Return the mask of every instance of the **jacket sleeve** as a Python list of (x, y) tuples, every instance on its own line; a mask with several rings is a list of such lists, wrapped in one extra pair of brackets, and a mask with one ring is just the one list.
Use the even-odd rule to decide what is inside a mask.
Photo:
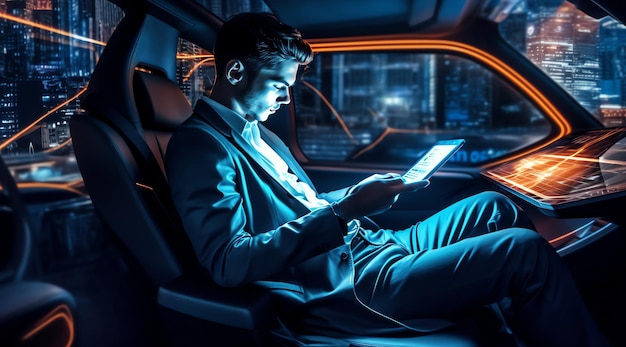
[(345, 188), (344, 188), (332, 191), (319, 193), (320, 198), (327, 200), (325, 201), (333, 202), (338, 200), (342, 198), (346, 195), (348, 191), (351, 187), (347, 187)]
[[(267, 278), (301, 262), (323, 253), (344, 243), (339, 222), (330, 208), (321, 208), (304, 215), (296, 216), (282, 224), (274, 226), (269, 230), (251, 230), (250, 218), (270, 217), (253, 215), (254, 207), (247, 190), (245, 180), (255, 179), (253, 171), (242, 177), (241, 157), (229, 152), (230, 147), (214, 133), (207, 130), (189, 127), (176, 132), (169, 143), (165, 160), (166, 171), (175, 205), (201, 263), (208, 271), (216, 283), (228, 287), (236, 286)], [(288, 214), (294, 211), (284, 211)]]

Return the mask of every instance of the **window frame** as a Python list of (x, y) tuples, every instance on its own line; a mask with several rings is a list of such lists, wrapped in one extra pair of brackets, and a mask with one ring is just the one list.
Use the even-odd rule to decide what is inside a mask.
[[(447, 39), (423, 39), (412, 37), (408, 35), (401, 35), (393, 38), (378, 38), (357, 40), (353, 38), (349, 41), (331, 41), (331, 42), (312, 40), (310, 42), (316, 54), (325, 53), (339, 54), (344, 53), (390, 53), (405, 52), (421, 54), (427, 54), (450, 55), (473, 62), (490, 72), (504, 83), (508, 85), (533, 106), (544, 116), (549, 128), (548, 132), (544, 138), (503, 155), (477, 164), (472, 167), (486, 167), (523, 156), (535, 150), (553, 142), (572, 131), (570, 124), (557, 107), (535, 86), (517, 71), (501, 59), (481, 48), (459, 41)], [(406, 165), (346, 162), (338, 161), (310, 160), (304, 153), (298, 142), (296, 119), (296, 102), (291, 102), (289, 109), (289, 126), (288, 133), (289, 145), (297, 160), (307, 166), (332, 166), (350, 169), (367, 168), (382, 168), (403, 169)], [(469, 168), (473, 166), (458, 166), (462, 168)], [(292, 101), (294, 96), (292, 90)]]

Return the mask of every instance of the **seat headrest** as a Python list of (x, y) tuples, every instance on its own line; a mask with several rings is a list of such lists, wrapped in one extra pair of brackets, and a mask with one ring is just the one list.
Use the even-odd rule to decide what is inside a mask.
[(136, 71), (134, 75), (133, 84), (135, 102), (137, 107), (143, 128), (148, 129), (167, 131), (171, 131), (191, 115), (193, 111), (190, 103), (178, 86), (172, 81), (165, 76), (155, 73), (149, 73), (140, 71)]

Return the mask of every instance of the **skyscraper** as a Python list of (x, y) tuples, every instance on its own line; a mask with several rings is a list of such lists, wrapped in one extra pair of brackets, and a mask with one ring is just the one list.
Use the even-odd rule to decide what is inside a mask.
[(600, 70), (597, 47), (599, 41), (597, 20), (582, 14), (570, 3), (565, 2), (554, 12), (554, 1), (540, 1), (528, 1), (528, 16), (526, 42), (526, 48), (527, 56), (563, 87), (571, 93), (584, 106), (595, 115), (599, 116), (600, 99), (599, 74)]

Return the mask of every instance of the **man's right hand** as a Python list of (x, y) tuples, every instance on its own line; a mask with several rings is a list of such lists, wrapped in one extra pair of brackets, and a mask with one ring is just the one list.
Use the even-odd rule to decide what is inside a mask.
[(427, 180), (410, 183), (405, 183), (399, 174), (388, 173), (383, 175), (379, 174), (373, 175), (363, 180), (351, 188), (346, 195), (335, 204), (335, 211), (339, 213), (343, 219), (349, 220), (364, 216), (380, 214), (390, 209), (401, 193), (423, 189), (429, 185), (429, 181)]

